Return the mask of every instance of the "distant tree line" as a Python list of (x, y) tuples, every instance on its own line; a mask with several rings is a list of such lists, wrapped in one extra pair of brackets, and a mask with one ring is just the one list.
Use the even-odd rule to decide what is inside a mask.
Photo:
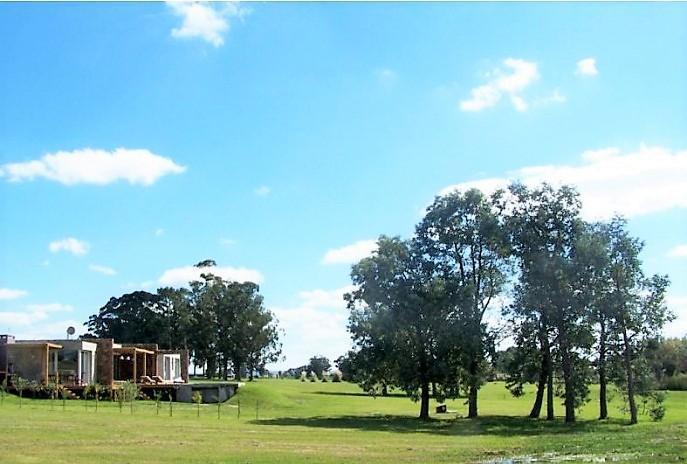
[[(190, 282), (190, 289), (166, 287), (158, 289), (156, 293), (138, 291), (112, 298), (85, 323), (89, 332), (88, 337), (113, 338), (122, 343), (157, 343), (160, 347), (170, 349), (189, 349), (194, 365), (205, 367), (205, 376), (228, 378), (230, 372), (239, 380), (245, 373), (252, 380), (254, 373), (264, 372), (266, 364), (278, 361), (281, 351), (277, 322), (272, 313), (264, 307), (258, 285), (251, 282), (237, 282), (227, 281), (209, 272), (203, 272), (199, 281)], [(196, 264), (198, 268), (210, 270), (216, 264), (211, 259)]]
[[(623, 393), (632, 424), (637, 422), (639, 395), (657, 419), (663, 414), (660, 395), (654, 393), (655, 382), (649, 363), (650, 347), (659, 341), (663, 325), (672, 318), (664, 303), (669, 280), (665, 275), (645, 276), (639, 256), (644, 243), (629, 234), (625, 220), (618, 216), (607, 222), (589, 222), (582, 220), (580, 196), (572, 187), (555, 188), (545, 183), (534, 189), (517, 183), (488, 196), (475, 189), (436, 197), (410, 239), (380, 236), (376, 252), (353, 266), (351, 276), (356, 289), (345, 296), (350, 312), (348, 327), (356, 348), (336, 362), (340, 370), (367, 390), (383, 393), (390, 387), (401, 389), (420, 403), (420, 418), (428, 418), (430, 396), (440, 400), (466, 395), (469, 417), (478, 417), (478, 395), (495, 359), (496, 336), (509, 335), (513, 342), (506, 371), (507, 386), (514, 396), (522, 395), (527, 382), (537, 385), (530, 416), (554, 419), (555, 397), (562, 398), (566, 423), (575, 421), (577, 409), (588, 400), (590, 382), (600, 383), (599, 418), (608, 417), (608, 385), (616, 385)], [(489, 329), (485, 319), (500, 308), (501, 335)]]

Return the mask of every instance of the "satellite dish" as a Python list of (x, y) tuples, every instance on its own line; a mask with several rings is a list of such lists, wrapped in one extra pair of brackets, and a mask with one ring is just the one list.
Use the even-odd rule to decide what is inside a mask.
[(75, 334), (75, 328), (73, 326), (69, 326), (67, 329), (67, 333), (68, 337)]

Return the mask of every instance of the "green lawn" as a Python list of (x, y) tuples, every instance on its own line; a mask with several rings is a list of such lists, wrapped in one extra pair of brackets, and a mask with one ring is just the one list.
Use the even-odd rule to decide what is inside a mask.
[[(480, 391), (480, 420), (470, 420), (460, 417), (467, 411), (462, 401), (449, 402), (449, 409), (455, 411), (425, 423), (415, 420), (419, 406), (402, 396), (372, 399), (350, 384), (314, 383), (291, 380), (262, 380), (245, 384), (238, 395), (222, 406), (220, 420), (215, 405), (203, 405), (198, 419), (195, 405), (175, 403), (172, 418), (167, 403), (163, 403), (158, 417), (154, 402), (136, 402), (133, 416), (126, 406), (121, 413), (116, 404), (101, 402), (96, 413), (93, 402), (68, 401), (64, 412), (60, 403), (47, 400), (25, 400), (20, 410), (17, 397), (8, 397), (0, 408), (0, 463), (144, 463), (167, 462), (204, 463), (372, 462), (507, 462), (507, 458), (537, 457), (539, 462), (604, 462), (674, 462), (687, 460), (687, 392), (673, 392), (668, 395), (666, 417), (662, 423), (652, 423), (643, 415), (640, 424), (630, 427), (614, 402), (610, 408), (612, 419), (603, 423), (595, 420), (597, 405), (594, 398), (581, 412), (579, 424), (567, 426), (560, 419), (553, 423), (522, 418), (528, 413), (532, 398), (531, 392), (522, 399), (512, 399), (501, 383), (488, 384)], [(241, 417), (237, 415), (240, 401)]]

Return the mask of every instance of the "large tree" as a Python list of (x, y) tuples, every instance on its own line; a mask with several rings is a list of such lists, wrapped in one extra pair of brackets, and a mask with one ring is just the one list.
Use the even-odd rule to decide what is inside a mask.
[(487, 347), (487, 329), (484, 319), (487, 311), (501, 291), (505, 280), (505, 266), (508, 253), (506, 235), (500, 213), (502, 205), (500, 191), (490, 198), (485, 196), (477, 188), (463, 192), (456, 192), (437, 197), (416, 229), (417, 245), (449, 288), (453, 299), (449, 304), (456, 310), (461, 330), (456, 335), (460, 340), (462, 349), (460, 357), (465, 381), (468, 388), (468, 417), (473, 418), (478, 416), (477, 392), (485, 379)]
[(537, 417), (540, 413), (544, 390), (547, 390), (547, 419), (553, 419), (553, 389), (555, 365), (559, 365), (563, 379), (563, 393), (566, 422), (575, 422), (575, 409), (586, 399), (588, 382), (586, 356), (592, 345), (591, 323), (587, 315), (590, 303), (588, 298), (590, 278), (586, 261), (580, 259), (578, 252), (579, 240), (584, 229), (579, 213), (581, 205), (577, 191), (567, 186), (556, 189), (547, 184), (532, 190), (518, 183), (509, 187), (510, 199), (508, 222), (514, 254), (518, 261), (518, 278), (509, 315), (522, 339), (530, 343), (536, 337), (539, 345), (541, 366), (536, 398), (530, 416)]
[(99, 338), (112, 338), (125, 343), (159, 343), (163, 342), (160, 332), (166, 325), (164, 318), (164, 313), (159, 295), (143, 291), (136, 291), (117, 297), (112, 297), (104, 306), (100, 308), (98, 313), (91, 316), (85, 324), (89, 332), (87, 336), (91, 336)]
[(420, 401), (420, 419), (429, 419), (430, 385), (437, 385), (437, 395), (452, 397), (457, 396), (457, 365), (459, 337), (456, 336), (458, 320), (447, 293), (445, 281), (434, 273), (431, 263), (425, 260), (415, 244), (395, 238), (381, 237), (378, 242), (378, 249), (374, 254), (354, 265), (351, 274), (356, 290), (346, 295), (350, 310), (349, 329), (359, 353), (366, 361), (361, 367), (378, 365), (381, 369), (370, 369), (367, 377), (370, 382), (374, 381), (375, 373), (384, 372), (389, 378), (379, 379), (403, 390), (412, 398)]
[(616, 351), (622, 369), (617, 371), (614, 380), (625, 391), (630, 415), (630, 423), (635, 424), (638, 420), (638, 410), (635, 397), (638, 394), (647, 394), (652, 386), (646, 375), (648, 371), (646, 353), (650, 343), (660, 336), (663, 325), (674, 317), (667, 309), (665, 303), (665, 293), (669, 283), (667, 276), (657, 275), (647, 278), (643, 274), (639, 255), (643, 247), (643, 243), (630, 235), (626, 229), (626, 222), (621, 218), (616, 218), (608, 225), (608, 247), (610, 288), (604, 302), (609, 306), (608, 312), (612, 315), (611, 330), (617, 337)]

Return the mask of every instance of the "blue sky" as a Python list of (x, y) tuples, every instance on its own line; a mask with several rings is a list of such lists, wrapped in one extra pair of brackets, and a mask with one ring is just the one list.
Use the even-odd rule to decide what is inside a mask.
[(62, 337), (67, 325), (80, 325), (112, 296), (184, 281), (191, 265), (205, 258), (215, 259), (226, 277), (258, 279), (268, 307), (275, 311), (285, 331), (283, 366), (300, 364), (316, 353), (336, 357), (348, 348), (342, 292), (350, 285), (349, 264), (372, 250), (372, 241), (381, 234), (408, 236), (434, 194), (475, 185), (487, 191), (512, 179), (574, 183), (581, 189), (587, 218), (604, 218), (617, 211), (629, 217), (631, 231), (645, 240), (645, 270), (670, 275), (669, 306), (681, 317), (665, 330), (670, 336), (687, 334), (687, 5), (676, 3), (541, 4), (481, 3), (459, 4), (326, 3), (170, 4), (159, 3), (53, 4), (0, 4), (0, 188), (0, 329), (24, 337)]

